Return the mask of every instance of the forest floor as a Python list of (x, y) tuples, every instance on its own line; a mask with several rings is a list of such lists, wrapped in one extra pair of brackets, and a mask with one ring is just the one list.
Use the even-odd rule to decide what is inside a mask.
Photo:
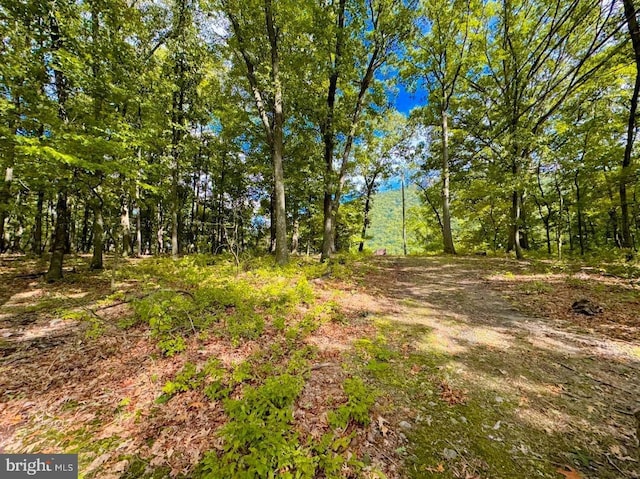
[[(322, 266), (300, 257), (284, 272), (267, 266), (268, 260), (249, 260), (238, 270), (232, 262), (209, 257), (129, 260), (99, 274), (86, 271), (87, 257), (70, 258), (64, 281), (47, 285), (39, 275), (45, 263), (5, 255), (0, 266), (0, 452), (78, 452), (82, 478), (236, 477), (239, 470), (252, 472), (245, 477), (266, 477), (269, 469), (282, 478), (299, 472), (299, 477), (534, 478), (639, 478), (640, 468), (635, 410), (640, 407), (640, 286), (636, 269), (615, 265), (594, 268), (580, 264), (477, 257), (379, 258), (349, 259)], [(593, 317), (574, 313), (572, 303), (587, 298), (604, 309)]]

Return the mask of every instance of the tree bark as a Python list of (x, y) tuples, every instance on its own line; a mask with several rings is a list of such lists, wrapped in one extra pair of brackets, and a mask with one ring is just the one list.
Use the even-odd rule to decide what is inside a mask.
[(406, 257), (407, 254), (407, 246), (406, 223), (406, 212), (405, 189), (405, 182), (404, 171), (401, 178), (402, 210), (402, 230), (403, 248), (403, 252)]
[(442, 139), (442, 200), (443, 212), (442, 216), (443, 226), (443, 245), (445, 254), (456, 254), (451, 229), (450, 198), (450, 181), (449, 158), (449, 140), (448, 117), (447, 112), (443, 110), (441, 117)]
[(95, 198), (92, 203), (93, 215), (93, 253), (90, 265), (90, 270), (103, 270), (103, 264), (104, 234), (103, 203), (101, 198)]
[(44, 195), (44, 191), (40, 190), (38, 192), (36, 208), (36, 212), (34, 220), (34, 226), (32, 244), (32, 252), (39, 256), (42, 254), (42, 221), (43, 213)]
[(61, 279), (63, 276), (62, 270), (67, 236), (68, 224), (68, 214), (67, 195), (66, 191), (62, 190), (58, 194), (56, 206), (56, 221), (51, 259), (49, 269), (46, 275), (46, 281), (51, 282)]
[(576, 197), (577, 219), (578, 236), (580, 248), (580, 253), (583, 257), (585, 253), (585, 229), (583, 223), (582, 202), (578, 171), (576, 171), (574, 177), (574, 182), (576, 189)]
[(122, 253), (125, 257), (129, 255), (132, 247), (131, 226), (129, 210), (129, 207), (126, 201), (123, 201), (121, 208), (121, 217), (122, 239)]
[(323, 214), (323, 238), (321, 256), (321, 262), (325, 261), (335, 252), (334, 217), (333, 209), (334, 174), (333, 163), (335, 144), (335, 134), (334, 125), (335, 103), (343, 51), (345, 19), (346, 0), (340, 0), (338, 5), (336, 41), (333, 65), (329, 79), (326, 104), (327, 108), (327, 114), (321, 127), (324, 146), (324, 160), (325, 164), (324, 179)]
[(5, 171), (5, 175), (4, 180), (0, 189), (0, 254), (6, 250), (5, 225), (7, 219), (9, 215), (9, 205), (11, 194), (11, 186), (13, 179), (13, 147), (10, 147), (10, 154), (9, 152), (11, 166), (8, 166)]
[(276, 232), (276, 263), (282, 266), (288, 262), (289, 249), (287, 243), (286, 206), (283, 161), (283, 133), (284, 121), (282, 88), (280, 74), (280, 64), (278, 38), (278, 33), (274, 24), (274, 15), (271, 0), (265, 0), (265, 9), (266, 25), (270, 44), (271, 58), (271, 77), (273, 92), (273, 118), (271, 151), (274, 174)]
[[(62, 271), (63, 261), (68, 235), (68, 218), (67, 195), (66, 184), (63, 184), (59, 189), (56, 207), (56, 222), (52, 248), (52, 255), (50, 261), (49, 269), (46, 275), (47, 281), (53, 281), (62, 278)], [(67, 80), (62, 70), (61, 71), (56, 64), (53, 71), (54, 75), (54, 83), (57, 97), (58, 115), (59, 119), (64, 123), (68, 123), (68, 114), (66, 108), (66, 103), (68, 99)], [(59, 51), (62, 47), (62, 37), (60, 33), (58, 22), (53, 9), (56, 5), (52, 5), (50, 17), (50, 35), (53, 51)], [(67, 183), (64, 179), (60, 183)]]
[(367, 230), (370, 224), (370, 220), (369, 216), (371, 207), (371, 199), (375, 183), (375, 177), (372, 182), (366, 185), (366, 194), (364, 212), (364, 218), (361, 239), (358, 249), (359, 252), (363, 252), (364, 248), (364, 244), (366, 236)]

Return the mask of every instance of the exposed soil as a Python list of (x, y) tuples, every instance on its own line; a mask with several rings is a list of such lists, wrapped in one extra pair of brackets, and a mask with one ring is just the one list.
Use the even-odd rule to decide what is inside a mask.
[[(612, 479), (640, 477), (640, 459), (634, 411), (640, 407), (640, 284), (585, 268), (568, 273), (496, 258), (383, 258), (362, 261), (348, 281), (322, 277), (311, 281), (317, 300), (331, 316), (303, 340), (316, 351), (304, 390), (295, 405), (295, 427), (302, 437), (317, 439), (328, 431), (327, 413), (346, 401), (341, 385), (348, 376), (361, 375), (379, 394), (368, 426), (347, 428), (353, 439), (344, 453), (362, 459), (374, 478), (374, 470), (382, 470), (388, 478), (593, 478)], [(80, 452), (81, 468), (87, 477), (105, 478), (142, 477), (131, 474), (132, 462), (141, 457), (143, 468), (157, 468), (158, 477), (188, 475), (206, 451), (220, 448), (219, 430), (227, 419), (220, 401), (210, 401), (198, 390), (187, 391), (162, 404), (156, 403), (163, 387), (188, 361), (200, 365), (213, 356), (230, 369), (251, 357), (264, 357), (265, 366), (272, 366), (268, 350), (283, 340), (269, 324), (260, 338), (235, 344), (214, 332), (188, 338), (186, 351), (172, 358), (160, 356), (146, 324), (123, 329), (120, 323), (133, 315), (130, 306), (121, 300), (123, 294), (135, 294), (140, 287), (134, 280), (121, 282), (112, 296), (111, 275), (69, 271), (63, 282), (48, 286), (38, 274), (44, 265), (18, 258), (3, 258), (0, 279), (0, 452)], [(604, 312), (588, 317), (571, 311), (572, 302), (585, 298), (602, 307)], [(75, 319), (69, 312), (91, 312), (89, 319)]]
[[(607, 478), (640, 477), (637, 425), (633, 412), (640, 407), (640, 300), (638, 284), (599, 275), (557, 275), (550, 277), (527, 271), (520, 263), (490, 258), (377, 258), (377, 268), (367, 276), (365, 288), (377, 290), (379, 297), (396, 300), (402, 307), (398, 314), (385, 315), (380, 326), (401, 356), (392, 365), (392, 374), (376, 374), (381, 386), (401, 404), (409, 404), (412, 411), (403, 418), (410, 424), (406, 474), (416, 477), (570, 477)], [(605, 306), (602, 315), (588, 317), (571, 312), (572, 302), (584, 296)], [(535, 282), (535, 295), (522, 289), (522, 285)], [(402, 417), (396, 413), (396, 424)]]

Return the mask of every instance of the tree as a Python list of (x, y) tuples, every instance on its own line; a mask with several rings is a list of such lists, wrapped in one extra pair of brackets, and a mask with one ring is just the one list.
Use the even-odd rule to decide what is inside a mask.
[(637, 11), (635, 8), (633, 0), (623, 0), (626, 22), (633, 49), (636, 69), (633, 92), (631, 96), (627, 129), (626, 143), (622, 165), (619, 189), (621, 209), (622, 246), (630, 249), (633, 245), (630, 231), (627, 186), (629, 180), (629, 173), (631, 168), (633, 147), (636, 134), (636, 122), (638, 103), (638, 97), (640, 93), (640, 27), (638, 23)]
[[(377, 83), (376, 72), (396, 54), (403, 40), (411, 33), (413, 2), (405, 3), (392, 0), (366, 0), (351, 4), (344, 0), (339, 0), (337, 4), (333, 3), (330, 17), (335, 23), (328, 25), (320, 21), (326, 40), (320, 43), (328, 49), (321, 58), (330, 60), (326, 68), (328, 75), (325, 105), (317, 109), (320, 113), (317, 120), (324, 145), (324, 164), (323, 237), (321, 261), (326, 260), (335, 250), (336, 220), (351, 161), (351, 150), (358, 134), (362, 114), (367, 105), (369, 90)], [(336, 111), (343, 113), (344, 117), (336, 118)], [(338, 132), (344, 139), (338, 144)]]
[[(284, 111), (283, 85), (281, 69), (282, 32), (286, 28), (277, 21), (284, 21), (284, 12), (277, 12), (271, 0), (264, 0), (257, 22), (254, 15), (257, 9), (248, 8), (251, 2), (246, 5), (236, 5), (224, 0), (222, 4), (222, 8), (230, 23), (233, 31), (232, 45), (244, 63), (246, 77), (260, 119), (263, 125), (266, 138), (270, 151), (273, 173), (275, 208), (276, 261), (280, 266), (288, 263), (288, 255), (285, 188), (283, 162), (285, 116)], [(265, 55), (268, 55), (268, 62), (259, 62)], [(266, 51), (262, 50), (262, 44), (268, 45)]]
[(471, 75), (474, 69), (473, 44), (480, 23), (475, 19), (482, 15), (480, 3), (474, 1), (462, 0), (452, 2), (440, 0), (425, 0), (421, 3), (420, 18), (420, 31), (425, 33), (417, 38), (412, 46), (404, 69), (405, 73), (413, 82), (424, 86), (428, 94), (428, 102), (424, 109), (435, 110), (435, 115), (422, 116), (424, 121), (431, 116), (438, 117), (441, 137), (441, 198), (443, 246), (445, 253), (456, 254), (451, 227), (450, 198), (450, 128), (449, 123), (453, 101), (458, 92), (460, 82)]

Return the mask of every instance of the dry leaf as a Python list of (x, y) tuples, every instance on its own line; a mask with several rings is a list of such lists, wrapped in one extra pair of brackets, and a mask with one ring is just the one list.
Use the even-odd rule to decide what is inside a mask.
[(560, 468), (556, 469), (557, 472), (565, 477), (565, 479), (584, 479), (584, 476), (579, 472), (568, 466), (563, 467), (565, 468)]
[(380, 416), (378, 416), (377, 421), (378, 427), (383, 435), (385, 438), (388, 432), (388, 428), (383, 424), (388, 421), (385, 420), (385, 419)]
[(445, 469), (443, 463), (438, 463), (438, 464), (435, 468), (430, 466), (425, 468), (426, 470), (430, 472), (441, 473), (445, 471)]

